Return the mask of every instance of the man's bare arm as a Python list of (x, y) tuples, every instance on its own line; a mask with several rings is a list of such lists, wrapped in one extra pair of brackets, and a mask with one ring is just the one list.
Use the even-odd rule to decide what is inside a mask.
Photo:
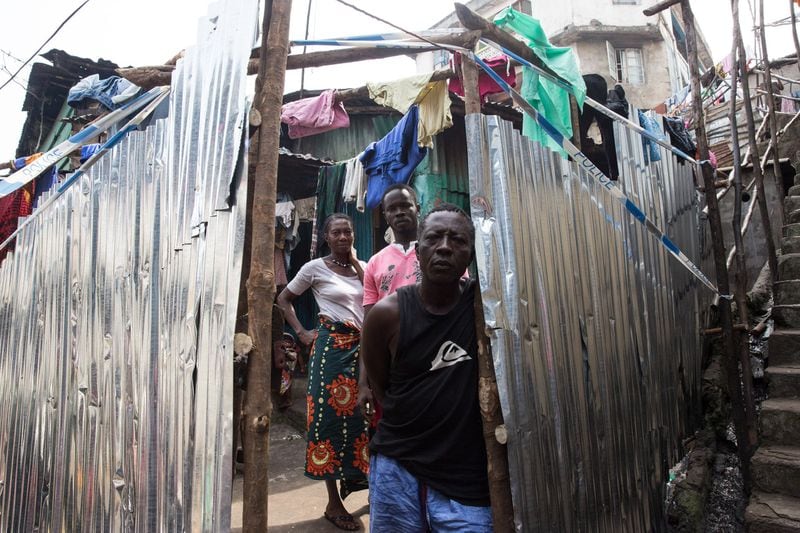
[(362, 333), (362, 355), (369, 382), (373, 393), (379, 402), (383, 401), (384, 395), (389, 383), (389, 373), (393, 351), (396, 346), (396, 341), (399, 325), (399, 311), (396, 293), (375, 304), (367, 314)]

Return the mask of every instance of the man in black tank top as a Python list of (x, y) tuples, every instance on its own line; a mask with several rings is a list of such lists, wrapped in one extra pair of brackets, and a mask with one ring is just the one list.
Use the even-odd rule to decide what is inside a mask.
[(417, 250), (422, 278), (419, 284), (403, 287), (374, 306), (367, 317), (362, 333), (362, 355), (373, 391), (385, 410), (371, 443), (370, 486), (370, 531), (400, 533), (425, 531), (480, 532), (493, 530), (489, 502), (486, 457), (477, 394), (477, 345), (474, 318), (474, 281), (460, 279), (473, 257), (474, 229), (468, 216), (455, 206), (443, 205), (433, 210), (421, 223)]

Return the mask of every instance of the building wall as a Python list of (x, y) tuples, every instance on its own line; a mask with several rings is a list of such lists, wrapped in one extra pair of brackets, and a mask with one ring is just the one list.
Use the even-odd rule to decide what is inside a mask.
[(613, 4), (613, 0), (561, 0), (557, 2), (533, 2), (533, 17), (538, 18), (548, 35), (561, 31), (570, 24), (577, 26), (589, 25), (593, 19), (605, 25), (628, 26), (642, 26), (654, 22), (654, 17), (647, 17), (642, 13), (643, 5), (630, 5), (621, 5)]
[[(628, 101), (636, 107), (647, 109), (654, 107), (663, 101), (671, 95), (670, 73), (667, 67), (667, 57), (668, 49), (664, 42), (648, 42), (641, 45), (644, 70), (645, 84), (638, 86), (623, 83)], [(572, 45), (580, 59), (581, 70), (584, 75), (594, 73), (602, 75), (609, 84), (609, 89), (615, 84), (610, 75), (609, 65), (605, 41), (583, 41)]]

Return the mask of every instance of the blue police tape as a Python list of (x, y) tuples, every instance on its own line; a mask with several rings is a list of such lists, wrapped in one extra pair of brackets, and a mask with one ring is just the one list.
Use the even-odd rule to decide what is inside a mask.
[(574, 145), (528, 102), (475, 54), (471, 52), (470, 57), (477, 64), (508, 94), (512, 97), (512, 100), (537, 122), (573, 159), (584, 170), (599, 182), (601, 186), (616, 198), (634, 218), (644, 225), (650, 233), (654, 235), (669, 253), (674, 257), (702, 283), (717, 294), (726, 299), (730, 299), (732, 295), (721, 295), (716, 287), (684, 253), (650, 220), (642, 210), (637, 206)]
[(29, 216), (22, 221), (14, 232), (0, 244), (0, 250), (4, 249), (19, 233), (45, 211), (59, 198), (102, 157), (121, 142), (129, 133), (139, 128), (142, 123), (158, 106), (169, 95), (169, 88), (166, 87), (157, 92), (155, 97), (136, 115), (122, 128), (113, 135), (66, 180), (60, 185), (52, 195)]
[(124, 106), (95, 120), (80, 131), (45, 153), (30, 164), (12, 174), (0, 182), (0, 197), (3, 197), (19, 189), (37, 177), (49, 167), (66, 157), (76, 149), (90, 141), (107, 130), (113, 125), (146, 106), (150, 102), (169, 91), (169, 87), (157, 87), (143, 94)]

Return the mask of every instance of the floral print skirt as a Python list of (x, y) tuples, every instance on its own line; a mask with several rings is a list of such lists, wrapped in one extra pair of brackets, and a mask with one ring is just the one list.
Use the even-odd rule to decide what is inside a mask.
[(308, 369), (307, 412), (307, 447), (305, 475), (313, 479), (337, 479), (351, 481), (365, 481), (369, 466), (367, 424), (357, 403), (359, 363), (360, 330), (350, 323), (334, 322), (321, 316), (317, 329), (317, 336), (314, 342)]

